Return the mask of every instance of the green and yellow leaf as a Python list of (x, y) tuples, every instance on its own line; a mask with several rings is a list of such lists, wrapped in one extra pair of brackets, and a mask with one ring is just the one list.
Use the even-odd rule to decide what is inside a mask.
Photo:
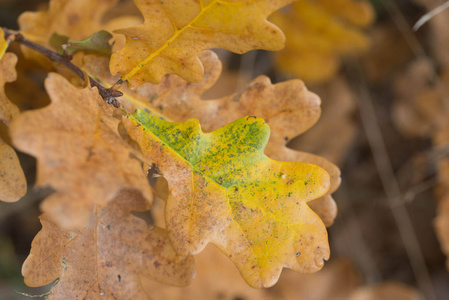
[(167, 180), (170, 193), (167, 200), (165, 216), (168, 235), (176, 252), (185, 255), (198, 253), (210, 242), (217, 245), (235, 264), (246, 281), (253, 287), (268, 287), (276, 282), (283, 267), (307, 273), (319, 270), (329, 255), (326, 229), (319, 217), (307, 206), (307, 202), (322, 196), (329, 188), (329, 174), (316, 165), (293, 162), (278, 162), (270, 159), (263, 153), (269, 137), (269, 127), (262, 119), (254, 117), (242, 118), (211, 133), (203, 133), (197, 119), (190, 119), (182, 123), (167, 122), (137, 109), (135, 114), (124, 117), (123, 122), (132, 139), (138, 142), (149, 164), (154, 163)]
[[(273, 85), (268, 77), (261, 76), (252, 81), (244, 91), (217, 99), (203, 100), (203, 94), (217, 82), (221, 72), (221, 64), (216, 54), (211, 51), (203, 51), (199, 55), (205, 70), (203, 81), (196, 83), (189, 83), (175, 75), (168, 75), (163, 78), (160, 84), (156, 85), (147, 83), (132, 90), (122, 86), (120, 90), (124, 93), (124, 97), (120, 98), (121, 103), (131, 111), (137, 108), (143, 109), (166, 120), (181, 122), (189, 118), (197, 118), (205, 131), (210, 132), (247, 115), (253, 115), (263, 118), (271, 128), (271, 133), (269, 141), (264, 153), (271, 158), (283, 161), (294, 161), (317, 164), (329, 173), (331, 180), (331, 186), (328, 193), (319, 199), (313, 200), (310, 204), (314, 211), (320, 216), (327, 226), (331, 226), (336, 216), (337, 211), (335, 202), (330, 195), (337, 189), (341, 181), (339, 168), (323, 158), (309, 153), (292, 150), (286, 146), (289, 141), (306, 131), (318, 121), (321, 111), (320, 107), (321, 101), (317, 95), (309, 91), (301, 80), (291, 80)], [(110, 75), (107, 60), (99, 57), (90, 56), (86, 58), (86, 71), (107, 86), (114, 84), (119, 77)]]
[(175, 73), (188, 81), (199, 82), (203, 75), (203, 67), (197, 55), (201, 50), (213, 48), (223, 48), (240, 54), (254, 49), (277, 50), (282, 49), (284, 42), (284, 36), (278, 28), (266, 20), (269, 15), (280, 8), (292, 2), (293, 0), (171, 0), (164, 1), (148, 0), (134, 0), (146, 20), (142, 25), (115, 31), (126, 36), (127, 42), (126, 47), (113, 55), (110, 63), (110, 67), (113, 74), (120, 73), (123, 80), (128, 81), (131, 87), (136, 87), (145, 82), (158, 83), (165, 74)]

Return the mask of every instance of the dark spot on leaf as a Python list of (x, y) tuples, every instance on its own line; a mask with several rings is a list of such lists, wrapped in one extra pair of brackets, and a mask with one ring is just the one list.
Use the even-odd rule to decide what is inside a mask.
[(118, 277), (119, 284), (121, 281), (121, 275), (120, 274), (116, 277)]
[(156, 267), (154, 268), (158, 268), (160, 265), (161, 264), (157, 261), (156, 261), (152, 264)]
[(302, 254), (299, 252), (298, 252), (294, 254), (296, 255), (294, 256), (298, 257)]

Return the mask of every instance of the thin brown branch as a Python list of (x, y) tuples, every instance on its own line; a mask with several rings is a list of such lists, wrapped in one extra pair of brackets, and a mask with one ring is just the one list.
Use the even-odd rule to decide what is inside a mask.
[[(6, 28), (1, 27), (5, 34), (5, 39), (9, 39), (16, 42), (21, 44), (42, 54), (47, 57), (52, 61), (62, 64), (70, 70), (76, 75), (85, 81), (85, 74), (82, 70), (72, 63), (69, 60), (67, 56), (61, 55), (42, 46), (27, 39), (20, 33), (12, 31)], [(112, 88), (106, 88), (92, 78), (88, 76), (91, 86), (97, 88), (100, 95), (106, 103), (110, 104), (116, 107), (120, 107), (119, 101), (115, 98), (123, 95), (123, 93), (119, 91)]]

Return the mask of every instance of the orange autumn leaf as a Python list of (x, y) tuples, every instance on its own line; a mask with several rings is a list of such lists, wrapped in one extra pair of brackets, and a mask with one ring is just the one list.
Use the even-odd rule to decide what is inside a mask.
[(285, 49), (276, 54), (277, 65), (281, 71), (291, 74), (308, 82), (321, 82), (329, 79), (338, 71), (341, 56), (357, 54), (367, 50), (369, 43), (368, 39), (363, 33), (361, 29), (372, 23), (374, 18), (374, 11), (368, 1), (342, 0), (302, 0), (294, 2), (289, 10), (281, 11), (269, 18), (283, 30), (287, 37)]
[(190, 119), (182, 123), (167, 122), (138, 109), (134, 114), (125, 116), (123, 122), (131, 138), (139, 144), (148, 164), (154, 163), (168, 182), (169, 193), (165, 212), (166, 226), (170, 240), (176, 252), (184, 255), (200, 253), (209, 242), (218, 246), (233, 262), (249, 285), (256, 287), (269, 287), (276, 283), (284, 266), (307, 274), (320, 269), (329, 255), (326, 229), (319, 217), (308, 207), (306, 203), (326, 193), (329, 187), (329, 175), (320, 167), (306, 163), (273, 161), (263, 154), (271, 130), (262, 119), (254, 117), (244, 117), (210, 133), (202, 133), (198, 120)]
[(223, 48), (238, 53), (244, 53), (253, 49), (280, 50), (284, 43), (284, 36), (278, 28), (266, 20), (271, 13), (292, 2), (294, 0), (254, 0), (250, 1), (230, 0), (169, 0), (163, 1), (149, 0), (134, 0), (146, 20), (142, 25), (114, 31), (125, 35), (127, 40), (126, 47), (112, 55), (110, 67), (113, 74), (120, 73), (124, 81), (128, 81), (131, 87), (135, 88), (145, 82), (158, 83), (165, 74), (174, 73), (189, 81), (196, 82), (200, 81), (203, 75), (203, 67), (197, 55), (202, 50), (213, 48)]
[(194, 275), (194, 264), (193, 257), (181, 257), (174, 252), (163, 229), (155, 227), (150, 229), (143, 220), (131, 215), (131, 211), (144, 211), (150, 208), (147, 201), (136, 191), (124, 190), (119, 193), (116, 198), (103, 208), (97, 207), (86, 226), (73, 231), (61, 229), (47, 214), (41, 216), (42, 229), (33, 241), (30, 255), (23, 264), (22, 271), (26, 284), (33, 287), (46, 285), (59, 278), (47, 299), (152, 299), (143, 288), (140, 282), (144, 279), (177, 286), (184, 286), (189, 284)]
[[(18, 200), (25, 195), (27, 188), (26, 180), (17, 155), (13, 149), (0, 138), (0, 201), (12, 202)], [(12, 53), (5, 53), (8, 43), (5, 41), (3, 32), (0, 27), (0, 120), (4, 122), (7, 126), (19, 113), (17, 106), (10, 102), (6, 96), (4, 88), (5, 83), (16, 80), (16, 75), (15, 66), (18, 58)]]
[(112, 108), (104, 103), (96, 88), (90, 88), (78, 89), (61, 76), (56, 74), (50, 74), (45, 83), (46, 88), (52, 102), (49, 106), (44, 108), (25, 112), (18, 116), (11, 124), (10, 128), (13, 144), (19, 149), (38, 158), (37, 186), (49, 185), (57, 191), (42, 203), (42, 209), (49, 214), (52, 219), (65, 228), (71, 228), (84, 225), (96, 205), (105, 206), (122, 188), (134, 188), (142, 192), (148, 201), (152, 203), (152, 193), (140, 164), (133, 154), (133, 149), (119, 136), (118, 129), (119, 121), (112, 117)]
[[(337, 211), (335, 202), (330, 195), (337, 189), (340, 183), (340, 171), (336, 166), (325, 159), (308, 153), (296, 151), (286, 147), (287, 142), (306, 131), (316, 123), (320, 115), (320, 99), (314, 94), (308, 91), (303, 82), (299, 80), (293, 80), (273, 85), (267, 77), (261, 76), (251, 82), (245, 91), (239, 94), (232, 94), (221, 99), (207, 100), (202, 99), (202, 95), (215, 84), (221, 72), (221, 64), (215, 53), (208, 51), (203, 51), (199, 56), (205, 69), (204, 78), (200, 83), (189, 83), (174, 75), (166, 75), (159, 85), (145, 84), (132, 91), (124, 86), (120, 89), (124, 94), (120, 101), (131, 111), (136, 108), (143, 109), (166, 120), (181, 122), (189, 118), (198, 118), (204, 131), (212, 131), (246, 115), (253, 115), (263, 118), (269, 125), (271, 129), (271, 135), (265, 152), (269, 157), (282, 161), (296, 161), (317, 164), (326, 170), (331, 175), (331, 186), (328, 194), (319, 199), (309, 202), (313, 208), (325, 222), (326, 226), (330, 226), (335, 218)], [(105, 59), (89, 56), (86, 60), (85, 68), (89, 73), (107, 85), (113, 84), (118, 78), (110, 75)]]

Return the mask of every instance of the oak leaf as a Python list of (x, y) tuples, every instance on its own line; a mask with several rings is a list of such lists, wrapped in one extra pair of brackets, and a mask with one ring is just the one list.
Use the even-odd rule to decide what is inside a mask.
[[(0, 138), (0, 200), (10, 202), (16, 201), (25, 195), (27, 189), (26, 180), (17, 155), (13, 149)], [(10, 102), (6, 96), (4, 88), (5, 83), (14, 81), (16, 78), (15, 66), (18, 58), (12, 53), (5, 53), (8, 43), (5, 41), (3, 32), (0, 28), (0, 120), (4, 122), (7, 126), (19, 112), (17, 106)]]
[(189, 81), (196, 82), (200, 81), (203, 75), (203, 67), (197, 55), (201, 50), (212, 48), (223, 48), (240, 54), (254, 49), (279, 50), (284, 46), (284, 36), (280, 30), (265, 19), (274, 11), (292, 2), (294, 0), (254, 0), (250, 1), (232, 0), (170, 0), (164, 1), (148, 0), (134, 0), (146, 20), (142, 25), (114, 31), (126, 35), (127, 43), (125, 48), (112, 55), (110, 66), (112, 74), (121, 73), (123, 81), (128, 81), (131, 87), (136, 87), (145, 82), (159, 83), (164, 74), (174, 73)]
[(326, 228), (319, 218), (305, 203), (326, 193), (329, 187), (329, 174), (316, 165), (293, 162), (280, 162), (269, 159), (263, 152), (269, 137), (269, 127), (262, 119), (254, 117), (244, 117), (211, 133), (202, 133), (198, 120), (190, 119), (182, 123), (167, 122), (138, 109), (135, 114), (124, 117), (123, 122), (131, 138), (139, 144), (149, 164), (154, 162), (167, 180), (170, 193), (167, 200), (165, 216), (168, 235), (176, 252), (185, 255), (199, 253), (210, 242), (216, 244), (235, 264), (248, 284), (254, 287), (267, 287), (276, 283), (283, 267), (307, 273), (319, 270), (329, 255)]
[(374, 19), (374, 11), (368, 1), (340, 0), (301, 0), (293, 3), (289, 10), (281, 11), (273, 15), (270, 19), (283, 30), (287, 38), (284, 50), (276, 54), (276, 63), (280, 70), (309, 82), (320, 82), (330, 79), (338, 70), (341, 56), (357, 54), (367, 50), (370, 42), (360, 29), (372, 23)]
[(134, 150), (119, 136), (118, 129), (119, 121), (112, 117), (112, 108), (104, 103), (96, 88), (89, 88), (79, 89), (72, 85), (60, 75), (51, 73), (44, 83), (52, 103), (44, 108), (25, 112), (20, 115), (11, 123), (10, 130), (13, 143), (17, 148), (29, 154), (34, 156), (38, 159), (37, 186), (49, 185), (58, 191), (43, 202), (42, 209), (49, 214), (52, 219), (65, 228), (83, 226), (96, 205), (106, 205), (122, 188), (134, 188), (141, 191), (148, 201), (152, 203), (152, 192), (143, 173), (140, 162), (133, 156)]
[[(325, 159), (308, 153), (296, 151), (286, 147), (287, 142), (306, 131), (316, 123), (320, 115), (320, 99), (314, 94), (308, 91), (303, 82), (299, 80), (293, 80), (273, 85), (267, 77), (263, 76), (259, 77), (249, 84), (247, 88), (242, 93), (230, 95), (219, 99), (209, 100), (202, 99), (202, 95), (215, 84), (221, 73), (221, 64), (215, 53), (211, 51), (204, 51), (198, 54), (205, 68), (204, 79), (198, 83), (189, 83), (174, 75), (166, 75), (160, 84), (156, 85), (147, 83), (133, 90), (122, 86), (121, 91), (125, 94), (120, 100), (127, 109), (132, 111), (136, 108), (143, 109), (166, 120), (180, 122), (193, 117), (199, 120), (204, 130), (208, 132), (215, 130), (246, 115), (253, 115), (263, 118), (269, 125), (271, 129), (271, 135), (265, 153), (270, 157), (278, 160), (306, 162), (317, 164), (328, 172), (331, 178), (331, 186), (328, 194), (319, 199), (308, 202), (325, 222), (326, 226), (332, 225), (337, 213), (336, 203), (329, 194), (336, 190), (340, 183), (340, 171), (336, 166)], [(107, 60), (98, 57), (88, 56), (85, 63), (85, 67), (88, 72), (106, 85), (110, 85), (116, 82), (118, 78), (111, 76), (107, 67)]]
[(32, 287), (46, 285), (58, 278), (57, 284), (51, 289), (51, 293), (48, 299), (153, 299), (150, 294), (146, 293), (141, 284), (142, 279), (153, 280), (161, 283), (182, 286), (189, 284), (194, 275), (194, 265), (193, 256), (181, 257), (175, 253), (168, 240), (165, 230), (157, 227), (149, 228), (145, 221), (132, 215), (131, 211), (144, 211), (150, 208), (147, 201), (141, 197), (140, 193), (130, 190), (124, 190), (104, 208), (97, 207), (90, 218), (88, 225), (75, 231), (65, 230), (59, 227), (47, 214), (43, 214), (40, 218), (43, 227), (33, 241), (30, 255), (23, 264), (22, 272), (27, 285)]

